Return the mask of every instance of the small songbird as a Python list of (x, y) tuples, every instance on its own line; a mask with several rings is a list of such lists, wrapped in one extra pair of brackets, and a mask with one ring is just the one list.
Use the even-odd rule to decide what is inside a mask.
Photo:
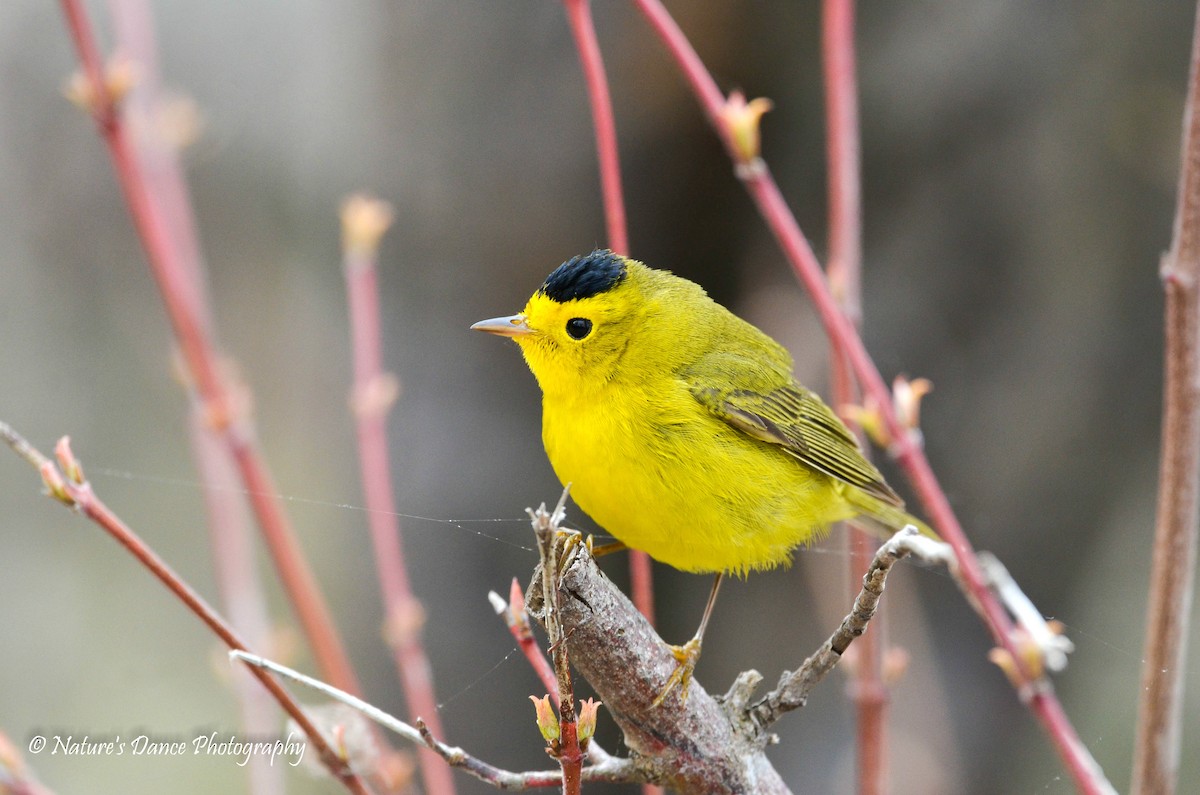
[(932, 535), (927, 526), (903, 511), (903, 503), (861, 451), (853, 435), (821, 399), (794, 379), (790, 354), (766, 334), (715, 302), (695, 283), (604, 249), (568, 260), (552, 272), (519, 314), (480, 321), (471, 328), (515, 339), (543, 394), (543, 446), (556, 473), (583, 511), (625, 545), (684, 571), (717, 573), (698, 632), (686, 645), (672, 648), (679, 665), (655, 702), (660, 703), (676, 684), (684, 697), (723, 574), (771, 568), (789, 562), (794, 548), (817, 539), (832, 523), (852, 519), (882, 533), (912, 525)]

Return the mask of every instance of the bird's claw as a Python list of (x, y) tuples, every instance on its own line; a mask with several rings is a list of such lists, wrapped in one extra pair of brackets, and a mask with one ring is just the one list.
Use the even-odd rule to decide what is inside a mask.
[(557, 557), (558, 563), (556, 574), (561, 574), (570, 566), (579, 552), (581, 546), (587, 549), (590, 556), (593, 548), (593, 540), (590, 534), (585, 538), (579, 531), (559, 528), (556, 532), (556, 543), (561, 543), (561, 548)]
[(695, 637), (681, 646), (668, 646), (677, 661), (677, 666), (658, 695), (651, 704), (652, 708), (658, 708), (676, 686), (680, 687), (680, 701), (685, 705), (689, 686), (694, 669), (700, 657), (701, 649), (701, 640)]

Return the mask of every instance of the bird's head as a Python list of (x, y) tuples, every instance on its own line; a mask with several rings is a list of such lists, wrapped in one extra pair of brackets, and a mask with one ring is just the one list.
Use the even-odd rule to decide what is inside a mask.
[(687, 284), (699, 291), (695, 285), (606, 250), (599, 250), (569, 259), (552, 272), (529, 300), (521, 314), (484, 320), (471, 328), (515, 339), (544, 393), (553, 394), (564, 391), (582, 395), (621, 377), (636, 377), (645, 360), (659, 347), (647, 326), (663, 315), (662, 282), (666, 279)]

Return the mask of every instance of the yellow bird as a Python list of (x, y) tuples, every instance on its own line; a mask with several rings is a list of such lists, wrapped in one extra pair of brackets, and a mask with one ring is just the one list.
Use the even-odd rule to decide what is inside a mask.
[(902, 502), (860, 450), (855, 438), (823, 400), (794, 379), (790, 354), (769, 336), (710, 299), (699, 285), (604, 249), (568, 260), (552, 272), (519, 314), (480, 321), (471, 328), (515, 339), (543, 394), (543, 444), (558, 478), (571, 486), (575, 503), (622, 543), (683, 571), (718, 573), (698, 632), (686, 645), (672, 648), (680, 664), (657, 699), (657, 704), (679, 683), (684, 697), (723, 573), (741, 574), (789, 563), (794, 547), (816, 540), (832, 523), (853, 518), (880, 532), (897, 531), (910, 523), (932, 535), (925, 525), (905, 512)]

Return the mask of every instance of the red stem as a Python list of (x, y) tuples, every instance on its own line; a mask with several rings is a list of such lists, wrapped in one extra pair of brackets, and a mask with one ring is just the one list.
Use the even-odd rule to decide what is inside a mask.
[(1194, 30), (1184, 128), (1181, 170), (1171, 248), (1162, 261), (1161, 272), (1166, 299), (1164, 367), (1164, 407), (1155, 530), (1131, 792), (1141, 795), (1168, 795), (1178, 788), (1188, 642), (1197, 553), (1198, 516), (1200, 512), (1200, 11), (1198, 7)]
[(655, 611), (652, 560), (648, 554), (639, 550), (629, 550), (630, 579), (632, 600), (642, 615), (654, 626), (655, 620)]
[(214, 430), (222, 436), (236, 463), (275, 565), (325, 678), (342, 689), (356, 694), (361, 691), (325, 602), (279, 502), (273, 482), (245, 422), (235, 423), (234, 402), (218, 374), (217, 358), (191, 299), (191, 282), (150, 193), (124, 126), (104, 81), (102, 63), (90, 24), (79, 0), (62, 0), (62, 6), (93, 95), (93, 115), (107, 146), (132, 219), (146, 254), (180, 348)]
[[(859, 127), (854, 38), (854, 0), (825, 0), (822, 17), (822, 47), (825, 88), (830, 250), (827, 273), (840, 309), (858, 329), (861, 325), (862, 216)], [(883, 676), (884, 649), (886, 640), (885, 615), (882, 610), (876, 616), (869, 631), (856, 643), (856, 659), (848, 689), (856, 709), (858, 792), (862, 795), (882, 795), (886, 786), (886, 720), (889, 695)], [(852, 600), (858, 594), (863, 573), (873, 564), (874, 538), (851, 524), (845, 536), (849, 567), (849, 586)], [(831, 374), (832, 394), (835, 406), (849, 406), (860, 402), (859, 392), (845, 356), (837, 345), (831, 345)]]
[[(895, 441), (892, 452), (907, 475), (935, 527), (954, 551), (962, 580), (995, 642), (1009, 653), (1020, 669), (1024, 702), (1043, 725), (1078, 789), (1088, 793), (1103, 793), (1110, 788), (1071, 725), (1047, 682), (1032, 675), (1018, 650), (1011, 619), (987, 587), (976, 556), (914, 435), (901, 425), (895, 413), (890, 392), (860, 338), (831, 295), (821, 267), (765, 164), (760, 161), (751, 169), (741, 169), (743, 181), (796, 274), (812, 298), (819, 317), (832, 341), (843, 350), (865, 391), (878, 409), (890, 436)], [(635, 0), (682, 69), (710, 121), (736, 163), (740, 160), (721, 115), (726, 100), (691, 45), (659, 0)]]
[[(560, 748), (558, 759), (562, 773), (562, 789), (563, 795), (580, 795), (582, 783), (582, 771), (584, 755), (579, 742), (577, 729), (578, 725), (573, 713), (561, 712), (562, 718), (560, 726)], [(564, 706), (567, 702), (563, 701), (560, 707)]]
[[(189, 413), (189, 434), (197, 470), (205, 487), (203, 492), (213, 553), (213, 569), (223, 608), (232, 625), (239, 628), (254, 646), (267, 649), (270, 636), (270, 618), (259, 575), (252, 533), (245, 510), (238, 496), (236, 477), (220, 440), (203, 421), (197, 409)], [(267, 734), (277, 725), (278, 711), (270, 697), (245, 673), (239, 670), (235, 679), (235, 690), (239, 699), (244, 730), (253, 735)], [(248, 771), (251, 791), (258, 795), (286, 792), (282, 772), (261, 760), (252, 760)]]
[(857, 327), (861, 322), (862, 205), (861, 200), (861, 162), (854, 36), (855, 29), (854, 0), (825, 0), (823, 11), (823, 58), (827, 128), (827, 151), (829, 184), (830, 248), (828, 271), (842, 310)]
[(551, 696), (557, 701), (558, 697), (558, 687), (553, 669), (532, 634), (521, 636), (514, 628), (513, 633), (518, 642), (519, 647), (534, 671), (542, 685)]
[[(205, 420), (200, 403), (194, 399), (188, 418), (189, 437), (200, 481), (205, 484), (204, 497), (213, 554), (214, 572), (224, 611), (252, 643), (262, 647), (270, 635), (270, 620), (258, 570), (252, 532), (244, 514), (235, 475), (222, 441)], [(160, 126), (149, 122), (137, 140), (137, 154), (151, 195), (155, 196), (183, 270), (187, 275), (188, 290), (183, 300), (190, 306), (204, 329), (211, 332), (212, 322), (192, 207), (176, 144), (158, 131)], [(137, 65), (137, 82), (121, 102), (127, 113), (152, 122), (163, 109), (153, 22), (149, 0), (109, 0), (117, 51)], [(254, 736), (269, 733), (278, 721), (278, 707), (248, 673), (238, 670), (235, 676), (235, 690), (240, 704), (243, 729)], [(261, 795), (284, 792), (283, 771), (257, 756), (246, 766), (252, 792)]]
[(179, 147), (156, 121), (164, 109), (165, 96), (160, 87), (157, 52), (150, 0), (109, 0), (116, 50), (136, 64), (136, 83), (122, 102), (122, 106), (139, 115), (146, 123), (146, 132), (136, 138), (136, 150), (149, 191), (163, 215), (169, 238), (174, 244), (183, 270), (188, 276), (186, 301), (193, 306), (202, 326), (211, 334), (212, 322), (194, 212), (179, 155)]
[(510, 597), (506, 610), (506, 623), (518, 646), (534, 671), (547, 693), (552, 696), (555, 702), (559, 701), (558, 682), (553, 667), (537, 643), (524, 611), (524, 595), (516, 578), (514, 578), (510, 590)]
[(621, 181), (616, 129), (609, 87), (591, 13), (590, 0), (562, 0), (579, 55), (589, 98), (595, 133), (609, 248), (621, 255), (629, 252), (626, 215)]
[[(434, 691), (431, 667), (421, 641), (420, 627), (422, 607), (411, 591), (403, 550), (401, 529), (391, 486), (391, 467), (387, 444), (386, 417), (393, 400), (383, 394), (387, 377), (383, 371), (377, 270), (374, 252), (353, 252), (347, 249), (344, 265), (352, 333), (354, 372), (353, 402), (357, 428), (360, 468), (377, 573), (386, 614), (387, 636), (411, 715), (421, 719), (436, 736), (444, 736)], [(433, 750), (423, 747), (418, 753), (426, 791), (435, 795), (453, 795), (455, 788), (451, 770)]]
[(353, 694), (361, 694), (361, 688), (314, 575), (303, 555), (290, 523), (279, 504), (278, 491), (254, 442), (228, 431), (224, 437), (231, 448), (254, 512), (286, 592), (301, 623), (319, 668), (330, 683)]
[[(82, 472), (65, 439), (60, 442), (58, 450), (66, 475), (39, 451), (7, 425), (0, 423), (0, 439), (42, 474), (49, 495), (87, 517), (107, 532), (174, 594), (194, 614), (231, 649), (250, 651), (232, 627), (151, 548), (98, 498), (89, 483), (82, 480)], [(282, 686), (263, 669), (250, 667), (251, 672), (309, 737), (325, 766), (351, 791), (366, 794), (367, 789)]]
[[(67, 491), (80, 512), (100, 526), (131, 553), (135, 558), (170, 590), (232, 650), (251, 651), (236, 633), (206, 601), (177, 575), (170, 566), (149, 547), (96, 497), (88, 485), (78, 486), (67, 484)], [(251, 672), (273, 696), (280, 705), (305, 733), (332, 774), (352, 792), (367, 793), (365, 786), (340, 757), (336, 751), (327, 744), (324, 737), (286, 690), (264, 670), (248, 667)]]
[(519, 647), (534, 671), (546, 692), (557, 701), (559, 697), (557, 680), (553, 669), (530, 631), (526, 622), (524, 633), (517, 627), (510, 623), (510, 630), (517, 642)]

